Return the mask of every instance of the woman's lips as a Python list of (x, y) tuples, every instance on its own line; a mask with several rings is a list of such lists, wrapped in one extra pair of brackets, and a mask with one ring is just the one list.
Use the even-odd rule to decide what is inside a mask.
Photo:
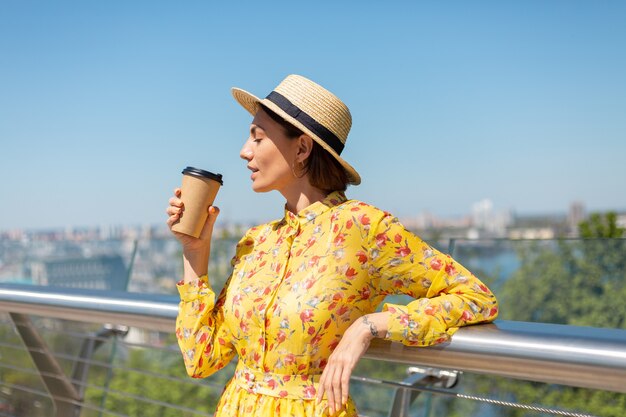
[(252, 179), (254, 179), (254, 175), (257, 171), (258, 173), (258, 169), (253, 168), (249, 166), (246, 167), (252, 171), (252, 173), (250, 177)]

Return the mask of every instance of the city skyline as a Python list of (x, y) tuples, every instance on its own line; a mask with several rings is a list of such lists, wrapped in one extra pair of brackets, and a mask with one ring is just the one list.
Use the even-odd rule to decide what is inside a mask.
[[(523, 221), (531, 219), (542, 219), (549, 222), (567, 221), (574, 211), (576, 218), (580, 221), (586, 219), (590, 214), (595, 213), (615, 212), (619, 216), (621, 225), (626, 219), (626, 210), (588, 211), (583, 202), (573, 201), (563, 210), (547, 212), (535, 212), (521, 213), (510, 207), (506, 208), (496, 206), (491, 199), (487, 198), (472, 203), (465, 212), (447, 216), (426, 210), (399, 217), (400, 221), (408, 228), (416, 230), (434, 230), (442, 228), (466, 228), (489, 229), (496, 227), (502, 230), (518, 221)], [(41, 234), (52, 233), (56, 235), (61, 234), (76, 234), (90, 238), (94, 238), (96, 234), (101, 238), (111, 235), (149, 236), (155, 233), (169, 235), (165, 222), (155, 223), (128, 223), (106, 224), (102, 223), (82, 224), (34, 228), (36, 227), (0, 229), (0, 235), (19, 237), (26, 233)], [(246, 228), (259, 224), (263, 220), (235, 221), (222, 219), (216, 226), (216, 230), (243, 231), (242, 227)]]
[(183, 6), (162, 2), (119, 4), (38, 1), (0, 4), (0, 130), (0, 230), (58, 228), (103, 225), (164, 224), (167, 201), (187, 164), (222, 173), (225, 181), (215, 203), (222, 209), (220, 222), (258, 223), (282, 216), (284, 199), (277, 193), (258, 195), (251, 190), (248, 170), (238, 154), (252, 118), (229, 96), (233, 85), (263, 97), (289, 73), (300, 73), (329, 88), (350, 106), (354, 124), (343, 156), (362, 174), (363, 184), (348, 189), (347, 197), (364, 200), (403, 218), (427, 212), (446, 218), (470, 213), (472, 204), (489, 197), (496, 208), (524, 214), (567, 213), (570, 203), (581, 200), (589, 211), (626, 211), (626, 117), (626, 3), (612, 1), (591, 4), (581, 1), (502, 3), (487, 1), (464, 3), (399, 2), (389, 5), (367, 2), (337, 4), (321, 1), (316, 9), (290, 3), (236, 5), (189, 2)]

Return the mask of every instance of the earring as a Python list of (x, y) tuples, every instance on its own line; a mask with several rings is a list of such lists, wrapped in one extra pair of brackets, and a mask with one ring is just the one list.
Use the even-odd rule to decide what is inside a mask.
[[(292, 163), (291, 168), (293, 174), (295, 178), (301, 178), (306, 174), (305, 169), (304, 171), (305, 166), (304, 162), (298, 162), (297, 160)], [(294, 167), (297, 163), (298, 165), (298, 170), (300, 173), (300, 175), (297, 174)]]

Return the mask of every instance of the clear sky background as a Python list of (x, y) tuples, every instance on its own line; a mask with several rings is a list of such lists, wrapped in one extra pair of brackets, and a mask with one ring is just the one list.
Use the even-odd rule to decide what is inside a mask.
[(277, 192), (261, 195), (251, 191), (249, 173), (238, 154), (252, 118), (231, 98), (230, 87), (237, 86), (264, 97), (289, 73), (298, 73), (319, 82), (345, 100), (353, 115), (353, 128), (343, 155), (362, 174), (363, 184), (348, 189), (348, 197), (362, 199), (403, 217), (427, 210), (442, 217), (468, 213), (473, 202), (490, 197), (496, 207), (524, 214), (565, 212), (573, 200), (583, 201), (589, 210), (626, 209), (626, 1), (405, 1), (238, 2), (234, 1), (4, 1), (0, 1), (0, 229), (104, 225), (163, 224), (168, 200), (184, 166), (191, 165), (223, 173), (226, 182), (217, 199), (225, 221), (264, 221), (282, 216), (283, 200)]

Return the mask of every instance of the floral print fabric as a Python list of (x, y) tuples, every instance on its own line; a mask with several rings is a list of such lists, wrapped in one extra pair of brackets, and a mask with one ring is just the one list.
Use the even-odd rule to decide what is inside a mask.
[[(233, 271), (217, 300), (206, 275), (195, 283), (178, 283), (181, 299), (176, 331), (187, 371), (192, 377), (203, 378), (224, 367), (237, 354), (240, 360), (234, 377), (228, 384), (218, 406), (216, 416), (252, 415), (327, 416), (325, 400), (315, 405), (316, 385), (329, 356), (351, 323), (365, 314), (372, 313), (388, 294), (407, 294), (417, 299), (407, 305), (384, 304), (383, 310), (390, 312), (387, 339), (408, 345), (425, 346), (446, 341), (460, 326), (492, 320), (497, 316), (497, 302), (490, 290), (460, 264), (434, 249), (406, 229), (391, 214), (359, 201), (347, 199), (342, 192), (333, 192), (323, 201), (314, 203), (296, 215), (286, 210), (284, 218), (250, 229), (238, 244), (232, 263)], [(354, 405), (351, 400), (341, 413), (345, 416), (356, 416)]]

